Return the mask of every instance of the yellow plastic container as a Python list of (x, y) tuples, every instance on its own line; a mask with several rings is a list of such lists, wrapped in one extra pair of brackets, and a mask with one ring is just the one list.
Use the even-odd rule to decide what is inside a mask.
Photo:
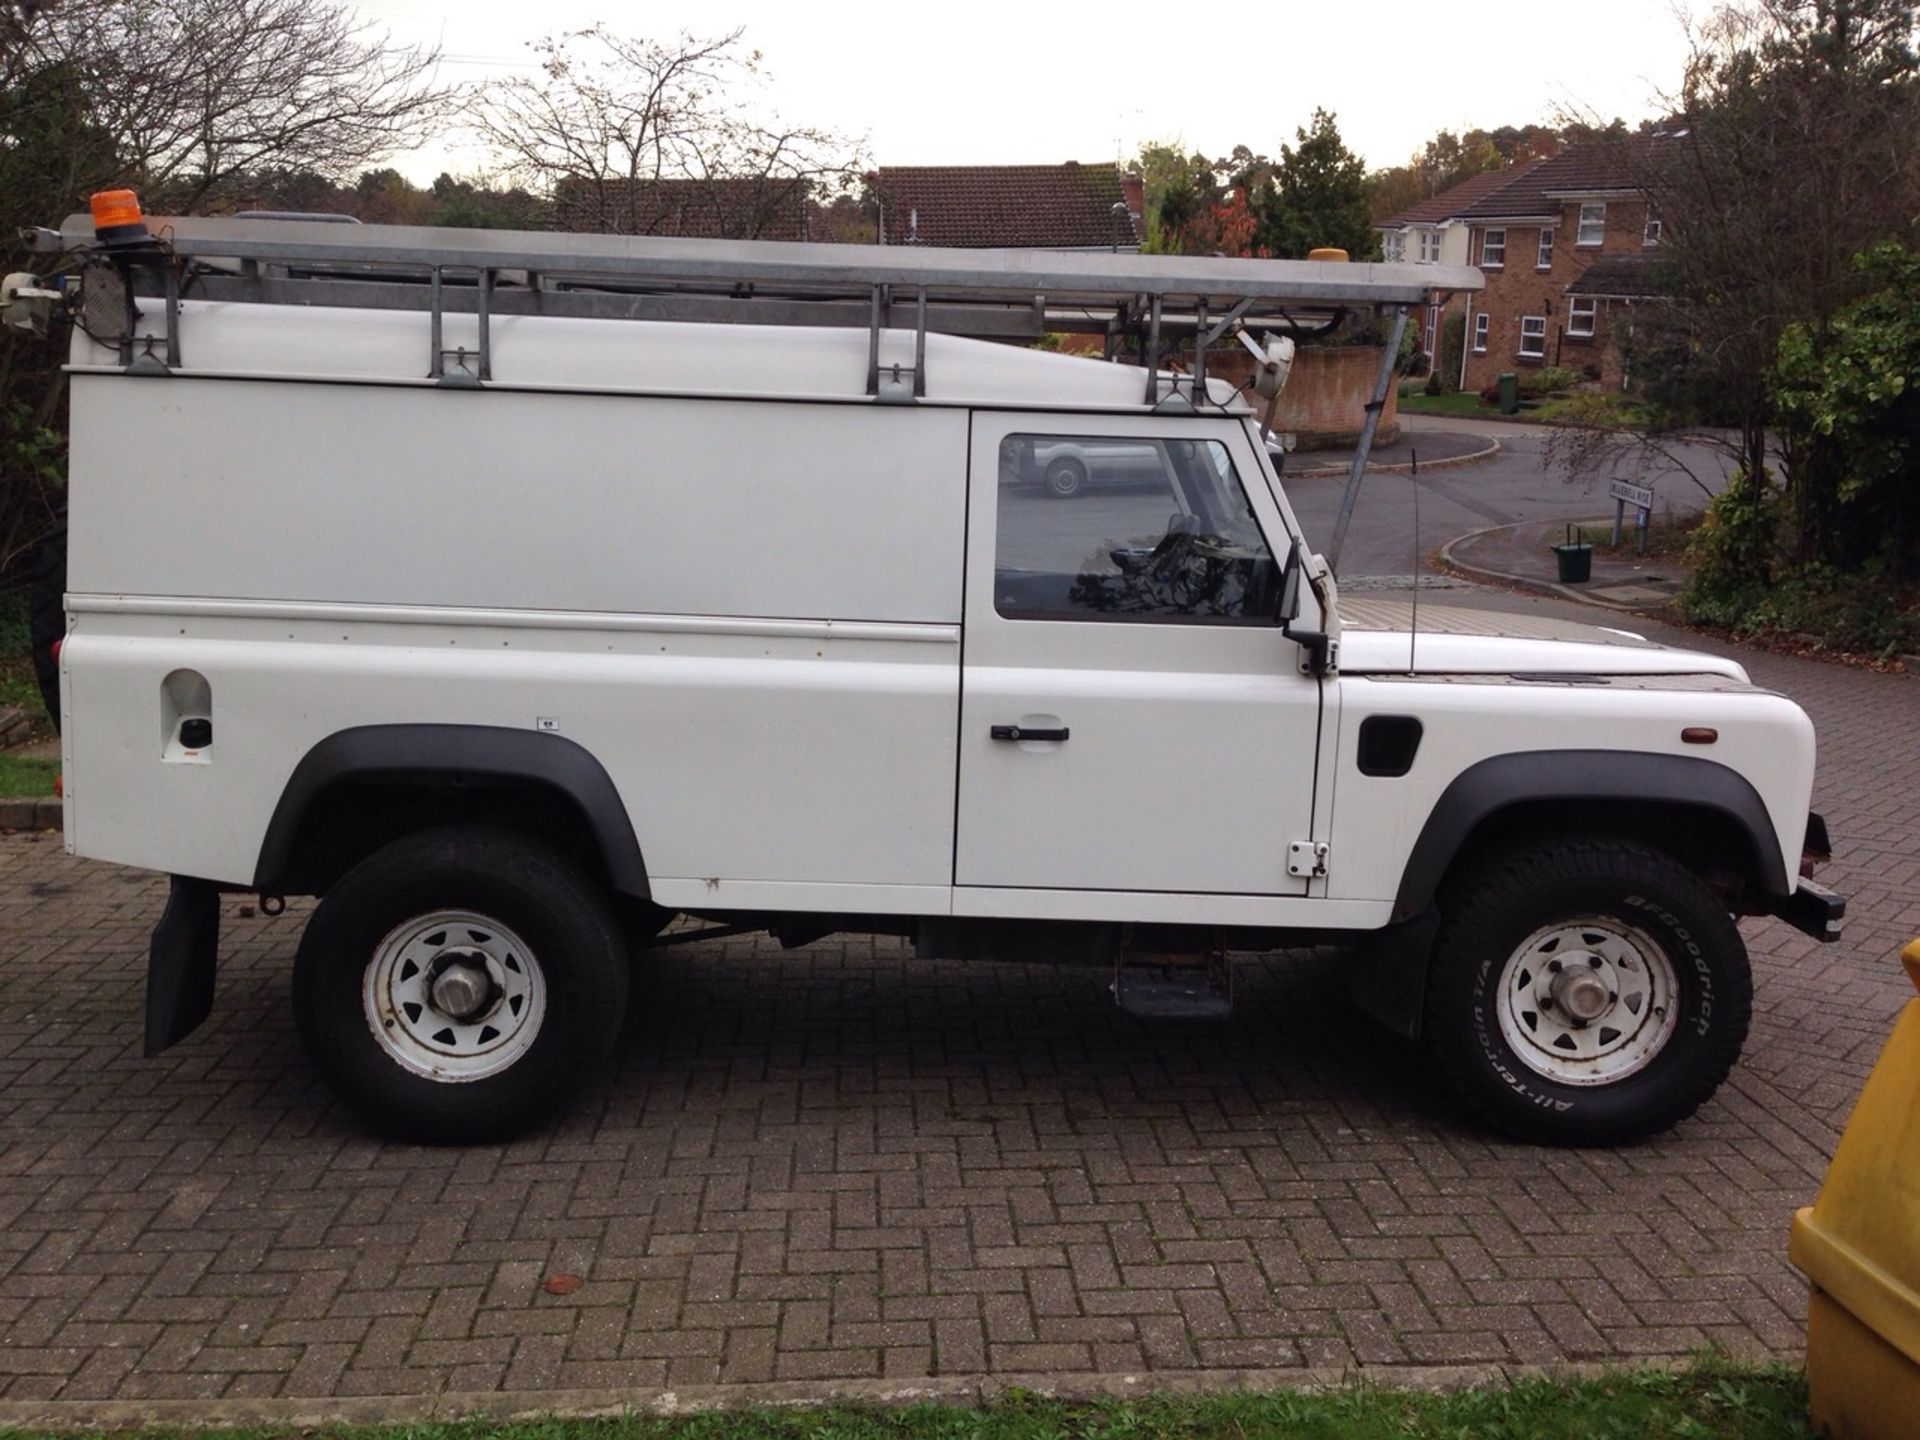
[[(1920, 1433), (1920, 1001), (1907, 1003), (1855, 1106), (1814, 1205), (1796, 1212), (1790, 1236), (1789, 1259), (1812, 1281), (1808, 1327), (1808, 1367), (1813, 1427), (1837, 1440), (1910, 1440)], [(1920, 990), (1920, 939), (1901, 954), (1906, 971)]]

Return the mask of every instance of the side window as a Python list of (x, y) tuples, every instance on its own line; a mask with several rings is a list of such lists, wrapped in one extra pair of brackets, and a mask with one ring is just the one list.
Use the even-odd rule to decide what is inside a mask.
[(994, 590), (996, 612), (1009, 619), (1154, 622), (1188, 624), (1272, 624), (1281, 577), (1225, 446), (1217, 441), (1022, 434), (1004, 438), (1000, 448)]

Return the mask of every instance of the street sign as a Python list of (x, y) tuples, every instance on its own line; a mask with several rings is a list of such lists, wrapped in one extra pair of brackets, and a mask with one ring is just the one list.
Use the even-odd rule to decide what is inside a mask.
[(1653, 503), (1653, 491), (1651, 487), (1640, 486), (1622, 480), (1612, 480), (1609, 485), (1609, 494), (1612, 499), (1626, 503), (1642, 510), (1650, 510)]

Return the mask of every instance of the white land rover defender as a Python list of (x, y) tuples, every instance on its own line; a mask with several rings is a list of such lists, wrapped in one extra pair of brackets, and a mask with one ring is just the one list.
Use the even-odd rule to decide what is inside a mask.
[[(175, 877), (152, 943), (145, 1037), (150, 1053), (185, 1037), (210, 1011), (222, 892), (319, 897), (292, 969), (297, 1025), (316, 1066), (374, 1126), (435, 1141), (500, 1137), (546, 1116), (600, 1063), (645, 992), (645, 952), (677, 914), (801, 944), (839, 930), (902, 936), (924, 957), (1041, 957), (1107, 966), (1117, 1002), (1140, 1014), (1207, 1015), (1225, 1007), (1230, 953), (1352, 941), (1355, 996), (1389, 1027), (1429, 1043), (1467, 1103), (1509, 1132), (1551, 1142), (1619, 1142), (1672, 1126), (1728, 1075), (1749, 1024), (1750, 974), (1735, 916), (1769, 913), (1832, 940), (1843, 902), (1804, 878), (1828, 846), (1810, 805), (1815, 739), (1804, 712), (1727, 661), (1596, 628), (1421, 606), (1348, 596), (1295, 520), (1261, 424), (1292, 344), (1346, 310), (1405, 312), (1480, 276), (1447, 267), (717, 242), (393, 228), (270, 218), (143, 220), (123, 196), (34, 239), (49, 274), (9, 280), (8, 320), (25, 329), (72, 317), (70, 538), (44, 658), (57, 658), (69, 851)], [(1137, 366), (996, 343), (1077, 328), (1139, 350)], [(1246, 388), (1205, 376), (1239, 346), (1257, 357)], [(1178, 338), (1187, 373), (1161, 366)]]

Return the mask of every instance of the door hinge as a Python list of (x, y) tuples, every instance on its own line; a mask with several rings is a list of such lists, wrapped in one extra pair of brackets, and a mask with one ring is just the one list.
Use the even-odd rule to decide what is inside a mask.
[(1288, 873), (1292, 878), (1323, 878), (1327, 875), (1330, 847), (1327, 842), (1302, 841), (1291, 843), (1288, 848)]

